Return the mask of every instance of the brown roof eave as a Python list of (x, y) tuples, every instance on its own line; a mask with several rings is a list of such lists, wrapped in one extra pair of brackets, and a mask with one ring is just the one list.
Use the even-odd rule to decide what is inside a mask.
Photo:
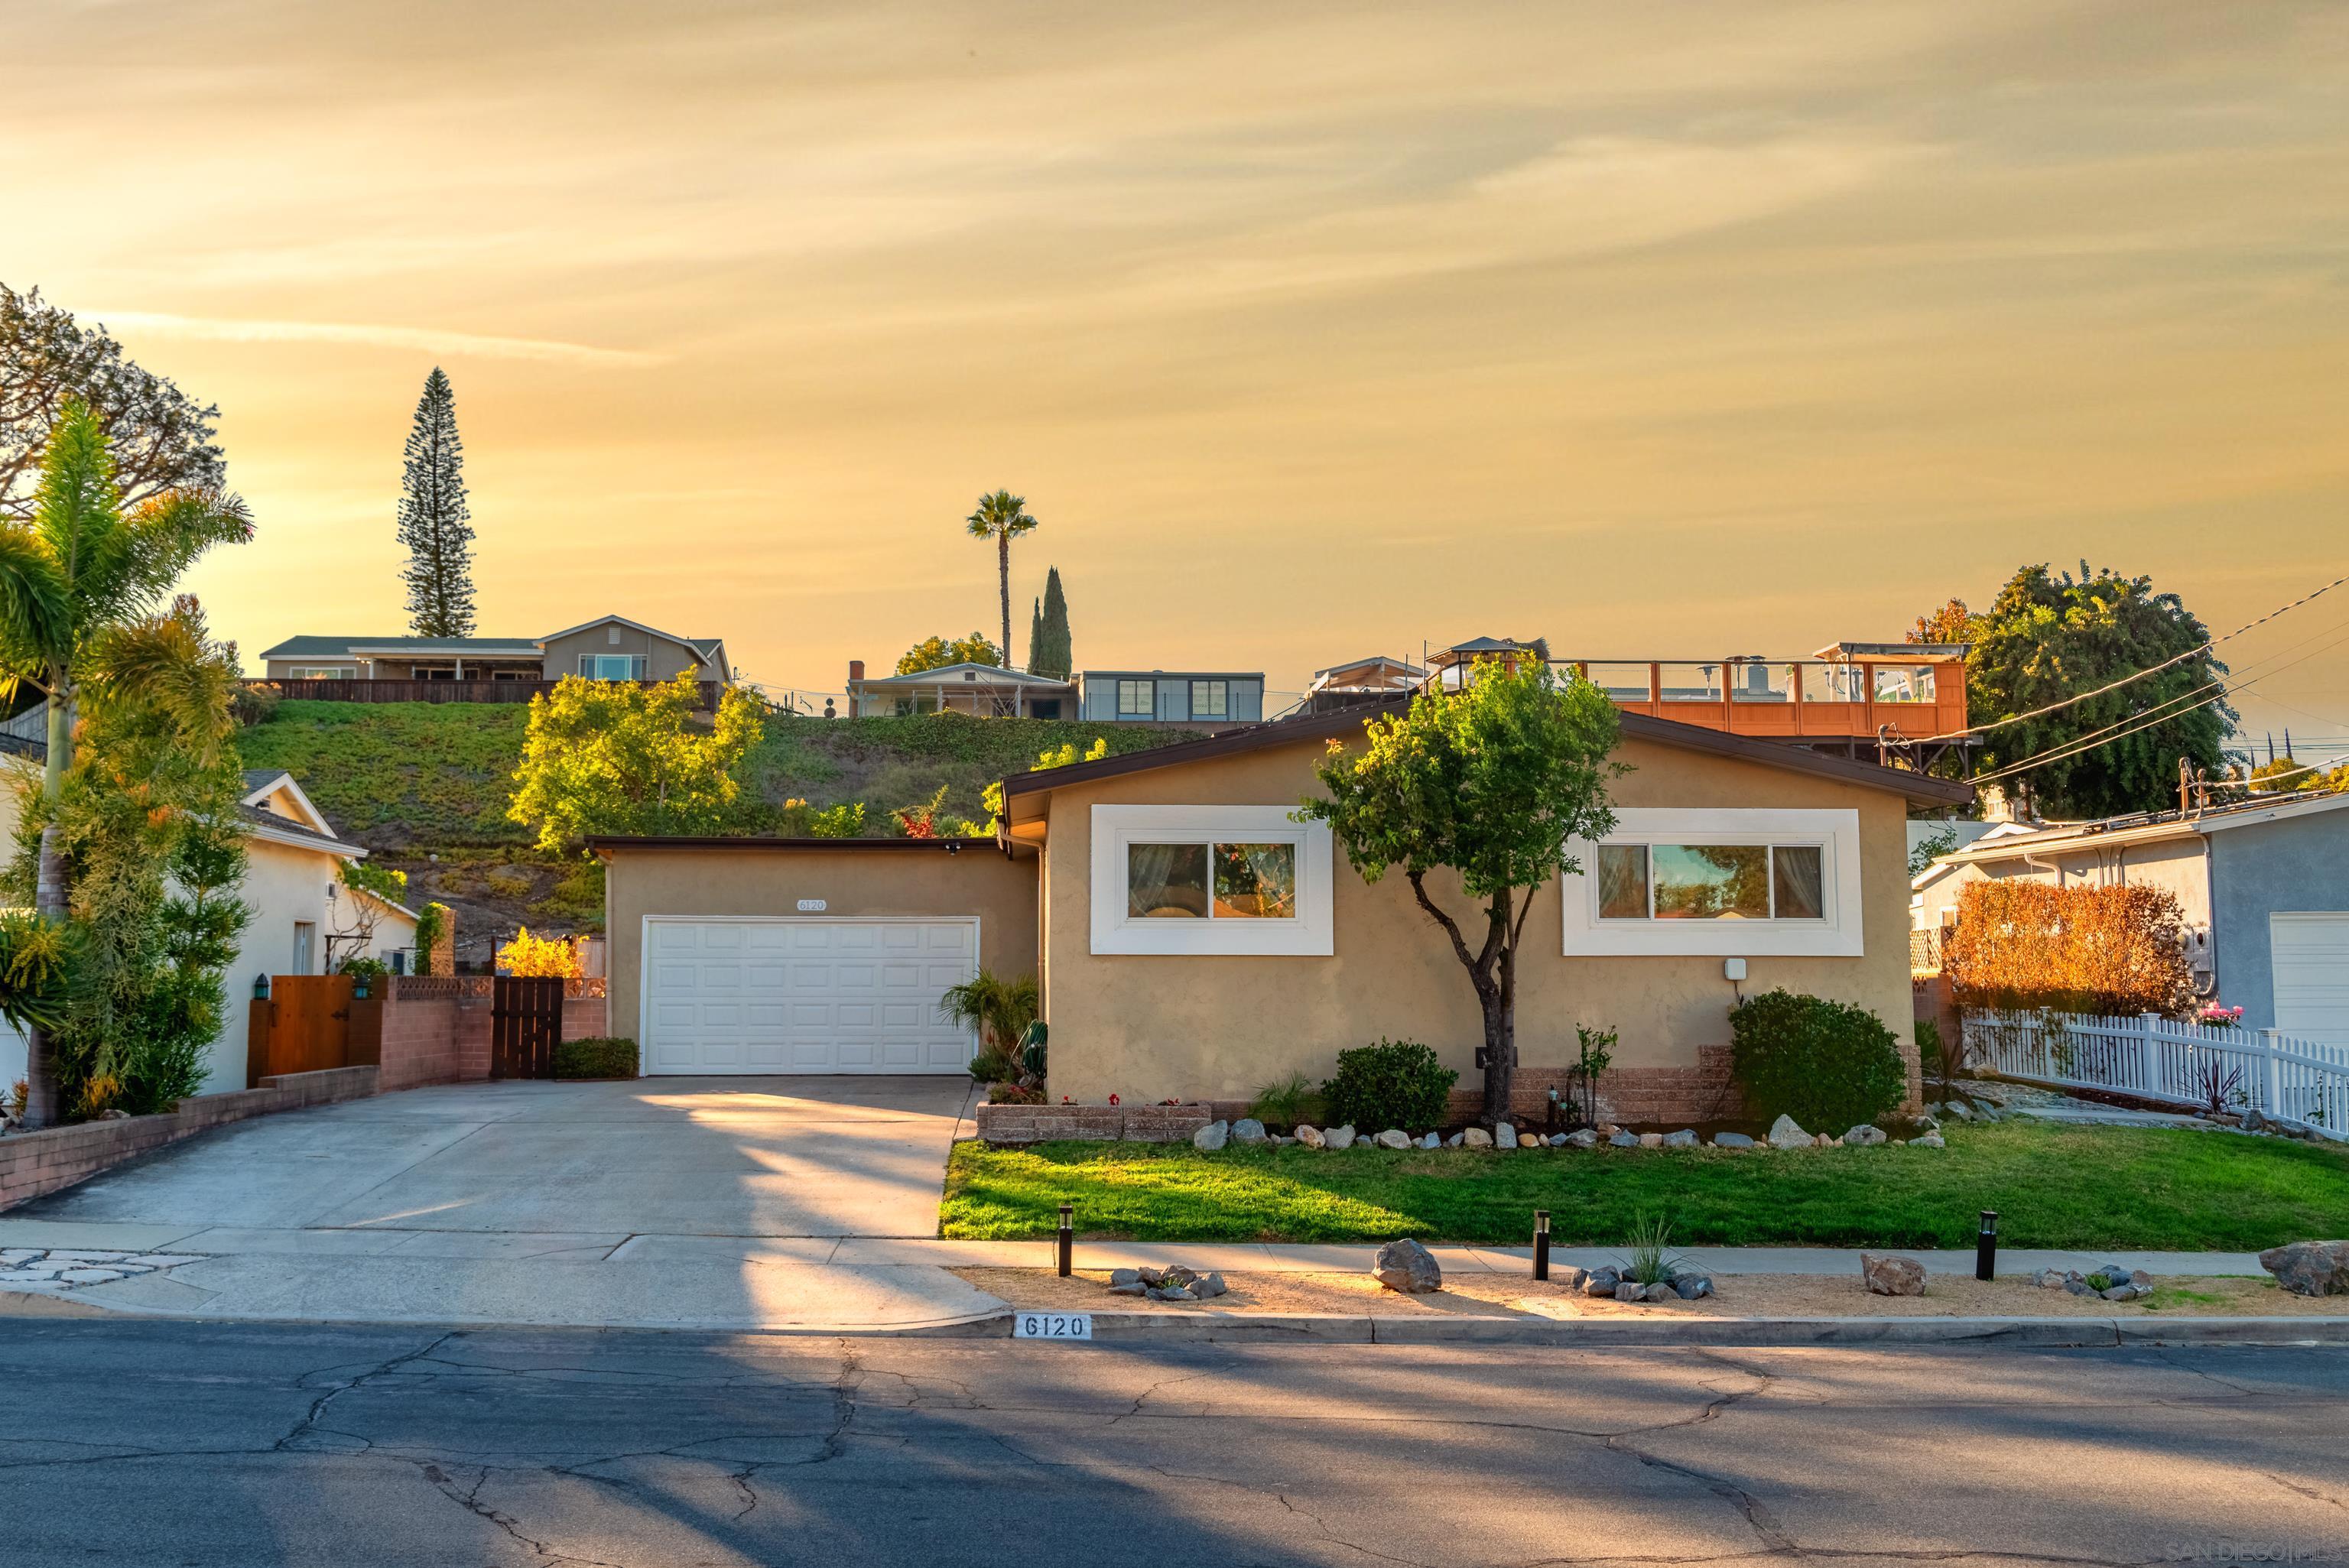
[(891, 851), (986, 850), (996, 848), (996, 841), (990, 837), (912, 838), (834, 838), (732, 836), (665, 836), (594, 835), (583, 840), (585, 849), (596, 852), (633, 850), (838, 850)]
[[(1330, 738), (1353, 732), (1371, 720), (1404, 710), (1410, 699), (1400, 696), (1388, 702), (1351, 707), (1327, 714), (1226, 731), (1197, 740), (1010, 776), (1002, 780), (1007, 799), (1105, 779), (1306, 740)], [(1889, 790), (1927, 805), (1961, 805), (1973, 800), (1972, 785), (1813, 752), (1783, 741), (1757, 739), (1626, 711), (1619, 715), (1622, 736), (1746, 760), (1866, 787)]]

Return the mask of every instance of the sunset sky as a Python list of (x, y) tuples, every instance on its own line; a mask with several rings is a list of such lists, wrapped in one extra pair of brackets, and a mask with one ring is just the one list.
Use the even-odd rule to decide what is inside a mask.
[[(1067, 581), (1080, 666), (1259, 668), (1291, 691), (1319, 665), (1483, 634), (1546, 634), (1562, 655), (1796, 655), (1839, 637), (1887, 638), (1951, 593), (1982, 603), (2023, 561), (2146, 570), (2224, 631), (2349, 570), (2349, 6), (2281, 3), (1366, 5), (290, 4), (243, 0), (5, 0), (0, 279), (109, 325), (137, 358), (220, 407), (232, 481), (254, 509), (258, 539), (195, 573), (217, 627), (252, 654), (293, 633), (404, 630), (393, 521), (401, 446), (426, 372), (448, 369), (468, 450), (482, 631), (537, 635), (608, 611), (727, 642), (741, 671), (771, 686), (836, 691), (851, 656), (885, 666), (921, 635), (996, 626), (995, 553), (959, 526), (983, 489), (1017, 490), (1043, 525), (1014, 551), (1019, 649), (1048, 563)], [(2349, 588), (2228, 647), (2238, 670), (2277, 672), (2239, 698), (2249, 729), (2349, 738)]]

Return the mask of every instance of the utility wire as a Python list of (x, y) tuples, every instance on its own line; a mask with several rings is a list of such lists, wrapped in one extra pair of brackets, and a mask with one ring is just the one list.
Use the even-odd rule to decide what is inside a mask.
[(1922, 744), (1981, 734), (2060, 710), (2095, 696), (2104, 695), (2202, 655), (2340, 586), (2349, 583), (2349, 574), (2336, 579), (2228, 633), (2149, 667), (2100, 686), (2031, 711), (1958, 731), (1926, 738)]

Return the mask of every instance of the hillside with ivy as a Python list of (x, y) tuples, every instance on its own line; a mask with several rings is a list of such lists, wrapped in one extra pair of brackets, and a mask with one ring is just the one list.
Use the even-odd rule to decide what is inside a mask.
[[(554, 930), (596, 929), (601, 920), (601, 880), (592, 862), (562, 861), (533, 848), (531, 830), (505, 815), (528, 725), (529, 708), (520, 704), (391, 704), (284, 701), (239, 731), (238, 745), (245, 767), (288, 769), (335, 827), (410, 875), (410, 902), (439, 897), (458, 911), (460, 930), (523, 923)], [(772, 716), (748, 763), (746, 782), (758, 806), (745, 817), (749, 832), (777, 831), (789, 801), (818, 810), (863, 802), (868, 836), (895, 831), (895, 810), (925, 807), (945, 790), (941, 819), (987, 820), (982, 795), (988, 783), (1034, 766), (1038, 754), (1073, 745), (1081, 754), (1102, 739), (1114, 756), (1194, 738), (1197, 732), (1139, 726), (947, 715), (830, 719)]]

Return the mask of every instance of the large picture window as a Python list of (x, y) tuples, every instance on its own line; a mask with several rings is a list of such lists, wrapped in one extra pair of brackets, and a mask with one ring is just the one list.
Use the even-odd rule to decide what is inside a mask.
[(1291, 821), (1287, 808), (1257, 806), (1097, 806), (1092, 809), (1092, 951), (1107, 954), (1326, 954), (1331, 952), (1331, 841), (1326, 825)]
[(1617, 828), (1603, 842), (1572, 841), (1568, 850), (1580, 872), (1562, 877), (1564, 952), (1568, 954), (1858, 956), (1862, 952), (1857, 812), (1852, 810), (1630, 808), (1616, 810)]
[(1228, 682), (1219, 679), (1194, 680), (1189, 683), (1191, 717), (1225, 717), (1228, 716)]
[(1825, 849), (1821, 844), (1682, 844), (1604, 842), (1598, 847), (1600, 920), (1819, 920), (1825, 918), (1822, 874)]
[(1151, 717), (1154, 716), (1155, 682), (1148, 679), (1138, 680), (1120, 679), (1117, 683), (1117, 711), (1120, 717)]

